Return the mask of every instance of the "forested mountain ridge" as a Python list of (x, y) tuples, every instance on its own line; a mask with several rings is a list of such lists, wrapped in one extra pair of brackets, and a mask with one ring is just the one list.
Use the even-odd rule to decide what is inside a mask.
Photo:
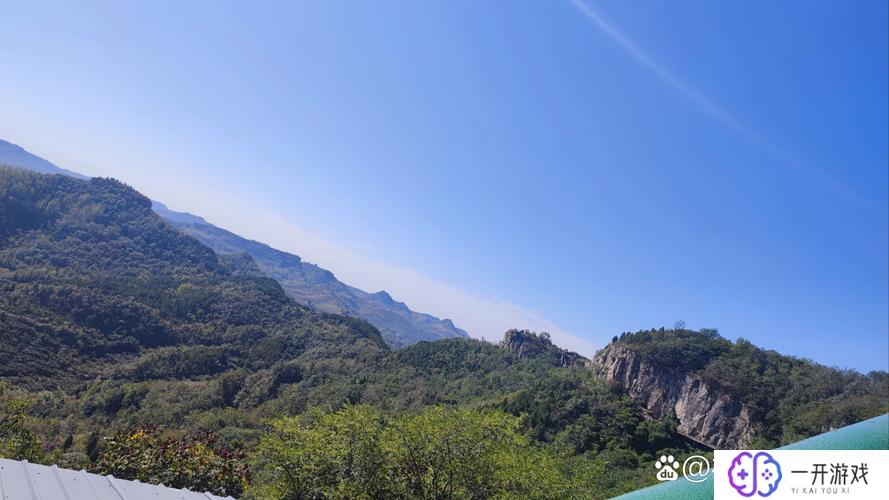
[[(341, 357), (360, 351), (362, 356), (381, 357), (388, 351), (377, 330), (359, 320), (317, 313), (290, 300), (276, 282), (268, 277), (234, 275), (225, 268), (211, 249), (180, 233), (152, 212), (150, 200), (119, 182), (106, 179), (81, 180), (59, 175), (39, 175), (11, 168), (0, 168), (0, 307), (3, 341), (0, 375), (14, 377), (25, 374), (47, 378), (47, 382), (110, 376), (128, 368), (136, 378), (151, 378), (150, 372), (174, 357), (179, 370), (190, 370), (192, 375), (210, 375), (236, 367), (267, 367), (304, 356)], [(164, 349), (173, 346), (182, 347), (174, 354)]]
[[(287, 293), (300, 303), (324, 312), (353, 316), (369, 322), (378, 328), (389, 345), (399, 348), (424, 340), (469, 337), (465, 331), (455, 326), (451, 320), (413, 311), (403, 303), (396, 301), (386, 292), (369, 293), (341, 282), (329, 271), (301, 260), (298, 256), (277, 250), (258, 242), (246, 239), (210, 224), (199, 216), (170, 210), (162, 203), (153, 200), (153, 210), (181, 230), (197, 238), (219, 254), (249, 254), (254, 258), (261, 272), (279, 281)], [(27, 169), (41, 173), (60, 174), (87, 180), (83, 175), (62, 168), (11, 143), (0, 140), (0, 164)]]
[(329, 271), (304, 261), (295, 255), (275, 249), (262, 243), (246, 239), (211, 224), (193, 215), (171, 211), (161, 204), (155, 204), (155, 211), (168, 220), (185, 233), (194, 237), (220, 254), (248, 254), (254, 259), (261, 272), (279, 282), (287, 293), (299, 302), (324, 312), (349, 315), (361, 318), (376, 326), (390, 345), (398, 349), (423, 340), (430, 341), (447, 338), (466, 338), (469, 334), (454, 325), (452, 321), (413, 311), (403, 303), (395, 301), (386, 291), (370, 293), (342, 283)]

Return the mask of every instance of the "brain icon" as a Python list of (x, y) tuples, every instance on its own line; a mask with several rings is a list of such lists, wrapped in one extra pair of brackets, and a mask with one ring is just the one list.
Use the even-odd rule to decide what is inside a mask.
[(754, 455), (748, 452), (742, 452), (733, 460), (728, 471), (729, 480), (732, 487), (742, 496), (750, 497), (756, 494), (762, 497), (766, 497), (772, 494), (777, 488), (782, 476), (780, 465), (771, 455), (765, 452), (759, 452)]

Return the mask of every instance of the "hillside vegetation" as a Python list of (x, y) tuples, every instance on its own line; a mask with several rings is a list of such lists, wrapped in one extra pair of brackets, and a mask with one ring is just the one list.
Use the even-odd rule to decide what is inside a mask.
[(389, 351), (376, 329), (360, 320), (316, 313), (289, 300), (277, 282), (267, 277), (236, 275), (227, 270), (209, 248), (175, 230), (151, 211), (151, 201), (117, 181), (102, 179), (83, 181), (59, 175), (46, 176), (5, 168), (0, 171), (0, 294), (0, 327), (3, 333), (1, 376), (20, 380), (33, 389), (98, 379), (128, 379), (143, 380), (210, 376), (234, 369), (267, 370), (337, 359), (344, 364), (362, 364), (382, 357)]
[[(675, 417), (649, 420), (643, 408), (619, 388), (597, 380), (583, 358), (554, 346), (547, 335), (511, 330), (501, 346), (466, 338), (417, 343), (395, 352), (372, 325), (351, 317), (317, 312), (294, 301), (275, 280), (256, 273), (259, 264), (249, 255), (219, 255), (154, 214), (149, 200), (126, 185), (107, 179), (82, 180), (0, 167), (0, 456), (88, 469), (116, 476), (255, 498), (365, 498), (606, 497), (652, 483), (651, 464), (661, 452), (681, 457), (705, 451), (677, 434)], [(714, 379), (739, 398), (760, 398), (732, 385), (738, 358), (762, 356), (762, 383), (803, 404), (779, 406), (777, 421), (766, 405), (758, 421), (767, 436), (804, 436), (832, 423), (830, 410), (817, 410), (818, 400), (850, 408), (847, 418), (871, 416), (885, 401), (885, 373), (865, 376), (848, 372), (838, 384), (829, 369), (749, 348), (706, 333), (679, 332), (671, 335), (637, 334), (618, 340), (675, 369), (694, 370)]]

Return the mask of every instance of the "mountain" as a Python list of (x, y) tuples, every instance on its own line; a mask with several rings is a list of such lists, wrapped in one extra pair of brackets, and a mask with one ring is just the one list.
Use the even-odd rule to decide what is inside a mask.
[(122, 183), (106, 179), (81, 180), (61, 175), (48, 176), (2, 167), (0, 171), (0, 317), (0, 376), (15, 378), (25, 376), (33, 386), (108, 377), (163, 378), (174, 376), (209, 376), (234, 368), (275, 369), (311, 358), (365, 359), (384, 356), (388, 350), (377, 329), (359, 320), (312, 311), (288, 298), (278, 283), (268, 277), (235, 275), (226, 268), (212, 250), (174, 229), (151, 210), (151, 201)]
[[(247, 253), (220, 254), (172, 226), (153, 211), (151, 201), (128, 186), (110, 179), (78, 179), (0, 166), (0, 422), (0, 454), (15, 453), (24, 431), (43, 444), (31, 448), (26, 458), (83, 467), (121, 463), (105, 455), (114, 452), (113, 435), (142, 436), (144, 424), (166, 432), (216, 432), (224, 446), (252, 453), (262, 449), (267, 419), (347, 407), (352, 404), (371, 405), (391, 415), (412, 415), (426, 407), (461, 406), (472, 415), (490, 415), (510, 432), (519, 432), (522, 414), (532, 414), (534, 449), (569, 447), (562, 470), (582, 466), (604, 468), (581, 455), (609, 451), (624, 455), (620, 474), (596, 486), (609, 495), (646, 482), (639, 464), (648, 462), (647, 451), (667, 446), (691, 450), (667, 422), (648, 422), (639, 403), (595, 380), (589, 369), (566, 364), (548, 340), (543, 351), (527, 348), (517, 354), (508, 348), (473, 339), (457, 338), (419, 342), (396, 351), (387, 346), (378, 330), (364, 320), (318, 311), (299, 304), (273, 279), (258, 273), (258, 262)], [(435, 423), (429, 434), (445, 436), (462, 428), (463, 421)], [(9, 421), (23, 422), (15, 435), (6, 430)], [(31, 413), (22, 417), (20, 400), (31, 402)], [(287, 265), (296, 257), (272, 252)], [(545, 337), (527, 332), (527, 344)], [(554, 451), (548, 460), (563, 456)]]
[[(115, 475), (142, 477), (113, 457), (117, 435), (127, 436), (126, 442), (156, 431), (215, 432), (223, 445), (250, 453), (263, 449), (268, 419), (289, 415), (309, 415), (354, 404), (371, 405), (391, 415), (411, 415), (428, 407), (434, 416), (438, 405), (457, 406), (512, 433), (520, 432), (520, 414), (533, 413), (535, 448), (571, 446), (567, 455), (546, 451), (549, 466), (561, 471), (581, 467), (605, 467), (581, 457), (583, 453), (610, 450), (624, 455), (621, 479), (606, 479), (595, 487), (609, 495), (646, 482), (638, 464), (648, 461), (647, 450), (665, 446), (688, 447), (667, 423), (648, 423), (638, 403), (594, 380), (590, 371), (548, 355), (519, 355), (506, 348), (466, 337), (420, 342), (394, 352), (385, 342), (377, 329), (360, 319), (317, 311), (294, 302), (277, 281), (257, 273), (258, 263), (247, 253), (219, 255), (198, 240), (179, 231), (153, 211), (151, 201), (128, 186), (110, 179), (78, 179), (0, 166), (0, 422), (0, 453), (79, 468), (113, 466)], [(420, 440), (433, 435), (446, 436), (463, 429), (464, 420), (427, 422)], [(42, 443), (20, 456), (21, 443)], [(23, 400), (32, 404), (30, 414), (22, 416)], [(8, 432), (9, 422), (18, 422), (15, 433)], [(556, 394), (561, 402), (555, 406), (548, 400)], [(602, 415), (592, 424), (590, 411)]]
[(733, 342), (721, 337), (716, 330), (689, 331), (661, 329), (622, 334), (595, 355), (591, 367), (600, 379), (617, 385), (642, 405), (651, 418), (677, 417), (677, 432), (698, 442), (717, 449), (761, 448), (790, 443), (889, 412), (889, 374), (883, 370), (865, 374), (823, 366), (813, 362), (762, 349), (743, 339)]
[(42, 158), (32, 154), (15, 144), (0, 139), (0, 165), (14, 166), (42, 173), (53, 174), (60, 174), (82, 179), (87, 179), (83, 175), (61, 168)]
[(208, 223), (201, 218), (185, 213), (171, 211), (161, 204), (155, 203), (154, 210), (185, 233), (197, 239), (221, 255), (244, 254), (251, 256), (262, 273), (278, 281), (289, 295), (298, 301), (320, 311), (357, 317), (367, 321), (378, 328), (387, 342), (397, 349), (425, 340), (429, 341), (447, 338), (465, 338), (469, 335), (447, 319), (442, 320), (430, 315), (413, 311), (403, 303), (396, 301), (386, 292), (369, 293), (342, 283), (329, 271), (301, 260), (298, 256), (274, 249), (262, 243), (246, 239)]
[[(318, 311), (296, 302), (277, 281), (263, 274), (259, 261), (247, 252), (220, 254), (154, 213), (151, 200), (114, 179), (79, 179), (0, 166), (0, 423), (0, 455), (79, 468), (113, 466), (115, 477), (142, 478), (130, 460), (154, 460), (137, 445), (148, 434), (162, 451), (182, 437), (191, 449), (207, 449), (195, 436), (212, 436), (213, 448), (243, 467), (253, 464), (257, 478), (281, 478), (278, 467), (265, 460), (272, 454), (310, 479), (323, 469), (332, 497), (349, 480), (352, 496), (370, 495), (347, 473), (336, 475), (349, 442), (385, 420), (395, 423), (382, 434), (388, 445), (424, 450), (423, 482), (454, 459), (451, 437), (460, 437), (459, 448), (471, 452), (478, 435), (503, 437), (515, 455), (495, 456), (496, 468), (461, 473), (468, 479), (498, 475), (497, 488), (505, 488), (502, 478), (546, 476), (548, 484), (572, 481), (570, 497), (610, 497), (654, 482), (650, 465), (663, 453), (682, 459), (718, 445), (771, 448), (889, 411), (889, 374), (838, 370), (721, 337), (715, 330), (654, 330), (623, 334), (590, 359), (557, 347), (546, 334), (511, 329), (497, 345), (465, 337), (424, 341), (393, 351), (374, 326), (357, 318)], [(189, 485), (189, 467), (203, 467), (202, 462), (178, 460), (178, 451), (157, 465)], [(381, 471), (403, 471), (404, 461), (380, 464), (378, 453), (362, 454)], [(510, 492), (479, 485), (487, 497)], [(278, 252), (271, 254), (289, 264), (297, 257)], [(220, 477), (209, 461), (207, 478)], [(200, 483), (201, 492), (221, 486)], [(367, 415), (367, 420), (350, 420), (349, 415)]]
[[(332, 273), (317, 266), (303, 261), (297, 256), (280, 251), (258, 242), (249, 240), (207, 223), (203, 218), (187, 213), (172, 211), (160, 202), (153, 201), (153, 210), (181, 230), (198, 239), (221, 255), (246, 253), (253, 258), (260, 272), (278, 281), (289, 295), (299, 302), (323, 312), (342, 314), (363, 319), (378, 328), (389, 345), (398, 349), (420, 341), (450, 338), (465, 338), (469, 335), (448, 319), (440, 319), (428, 314), (412, 311), (404, 303), (396, 301), (386, 292), (368, 293), (340, 282)], [(42, 173), (61, 174), (81, 179), (88, 177), (61, 168), (44, 159), (30, 153), (16, 145), (0, 140), (0, 165), (14, 166)]]

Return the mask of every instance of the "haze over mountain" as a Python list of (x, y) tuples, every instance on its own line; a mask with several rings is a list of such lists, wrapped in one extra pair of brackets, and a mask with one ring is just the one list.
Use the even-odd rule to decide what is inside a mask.
[[(364, 319), (379, 329), (387, 343), (398, 349), (420, 341), (457, 337), (468, 337), (467, 333), (454, 325), (452, 321), (413, 311), (403, 303), (395, 300), (386, 292), (369, 293), (341, 282), (329, 271), (301, 260), (298, 256), (274, 249), (265, 244), (249, 240), (210, 224), (202, 218), (191, 214), (169, 210), (164, 204), (154, 201), (152, 209), (184, 232), (198, 239), (220, 254), (248, 254), (255, 260), (260, 272), (278, 281), (289, 295), (298, 301), (323, 312), (343, 314)], [(86, 176), (64, 169), (11, 143), (0, 140), (0, 165), (16, 166), (43, 173), (60, 174), (87, 180)]]
[(25, 150), (16, 144), (0, 139), (0, 165), (7, 165), (19, 167), (42, 173), (57, 174), (62, 174), (82, 179), (86, 179), (87, 177), (77, 173), (59, 167), (48, 161)]
[(442, 320), (430, 315), (412, 311), (404, 303), (395, 301), (386, 291), (370, 293), (342, 283), (331, 272), (313, 264), (302, 261), (298, 256), (277, 250), (262, 243), (246, 239), (208, 223), (201, 218), (190, 214), (172, 211), (163, 205), (155, 202), (154, 210), (186, 234), (194, 237), (221, 255), (247, 254), (254, 260), (262, 273), (277, 280), (289, 295), (299, 302), (321, 311), (358, 317), (369, 322), (378, 328), (387, 342), (394, 347), (399, 348), (424, 340), (434, 340), (456, 337), (469, 337), (466, 332), (458, 328), (448, 319)]

